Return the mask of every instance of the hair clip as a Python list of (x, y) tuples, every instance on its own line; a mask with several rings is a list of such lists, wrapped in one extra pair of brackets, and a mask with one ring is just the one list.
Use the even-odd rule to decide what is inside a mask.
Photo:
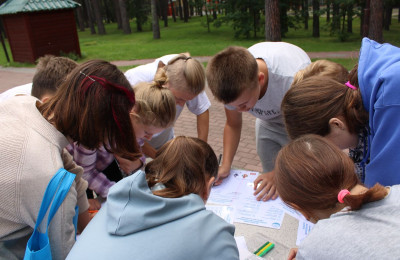
[(91, 77), (83, 72), (81, 70), (80, 73), (81, 74), (88, 78), (94, 82), (97, 81)]
[(351, 81), (347, 81), (345, 84), (346, 86), (352, 89), (356, 90), (357, 88), (353, 85), (349, 82)]

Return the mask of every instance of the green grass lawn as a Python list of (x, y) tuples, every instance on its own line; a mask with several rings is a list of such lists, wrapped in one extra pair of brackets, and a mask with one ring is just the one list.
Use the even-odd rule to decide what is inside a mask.
[[(248, 47), (258, 42), (263, 41), (263, 37), (247, 39), (235, 39), (232, 28), (227, 25), (217, 28), (211, 26), (209, 33), (204, 25), (205, 17), (192, 17), (187, 24), (177, 18), (177, 22), (169, 21), (169, 27), (163, 27), (163, 23), (160, 21), (161, 39), (154, 40), (151, 29), (150, 24), (145, 24), (143, 32), (136, 32), (134, 22), (131, 22), (132, 34), (124, 35), (121, 30), (118, 30), (116, 24), (105, 24), (107, 35), (91, 35), (89, 28), (82, 32), (78, 32), (82, 57), (79, 62), (91, 59), (103, 59), (111, 61), (118, 60), (128, 60), (150, 58), (155, 58), (169, 53), (190, 52), (192, 56), (211, 56), (217, 52), (230, 45), (236, 45)], [(359, 23), (357, 19), (353, 22), (354, 32), (346, 42), (340, 42), (337, 36), (331, 36), (326, 28), (325, 18), (321, 18), (321, 38), (315, 38), (311, 37), (312, 31), (312, 22), (310, 19), (309, 30), (299, 29), (297, 30), (291, 29), (282, 40), (295, 44), (309, 52), (332, 51), (351, 51), (360, 49)], [(390, 31), (384, 31), (384, 40), (396, 45), (400, 46), (400, 25), (397, 21), (397, 19), (393, 19)], [(7, 64), (4, 52), (0, 50), (0, 66), (33, 66), (35, 65), (15, 63)], [(358, 61), (347, 59), (337, 59), (336, 61), (343, 64), (349, 69)], [(11, 55), (10, 49), (8, 54)]]

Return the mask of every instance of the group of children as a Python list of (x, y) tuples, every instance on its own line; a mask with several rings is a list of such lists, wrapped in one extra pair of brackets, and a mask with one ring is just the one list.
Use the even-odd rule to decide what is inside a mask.
[[(161, 257), (169, 259), (239, 259), (234, 237), (234, 227), (206, 210), (204, 206), (213, 185), (219, 185), (229, 174), (240, 139), (243, 111), (256, 116), (256, 147), (264, 172), (254, 181), (256, 199), (264, 201), (278, 196), (290, 206), (298, 210), (309, 220), (318, 223), (310, 235), (290, 257), (298, 259), (385, 258), (399, 254), (400, 235), (395, 232), (400, 226), (399, 184), (400, 175), (396, 170), (400, 162), (395, 149), (399, 134), (396, 110), (400, 96), (397, 89), (400, 63), (400, 49), (388, 44), (380, 44), (364, 38), (358, 66), (349, 73), (342, 65), (324, 60), (311, 63), (306, 53), (296, 46), (282, 42), (262, 42), (249, 48), (229, 47), (214, 55), (205, 68), (187, 53), (166, 55), (151, 63), (128, 70), (125, 75), (110, 63), (98, 60), (89, 61), (79, 65), (65, 58), (44, 57), (39, 62), (30, 94), (35, 97), (24, 96), (1, 100), (7, 93), (0, 95), (0, 161), (0, 220), (0, 254), (22, 259), (25, 246), (34, 225), (44, 191), (53, 174), (62, 167), (78, 176), (50, 226), (49, 236), (54, 259), (117, 258), (154, 259)], [(204, 91), (206, 80), (214, 97), (225, 105), (226, 120), (223, 139), (223, 159), (220, 167), (214, 152), (207, 143), (210, 101)], [(173, 125), (185, 105), (197, 116), (198, 138), (174, 136)], [(369, 247), (376, 229), (383, 230), (388, 237), (384, 248)], [(60, 73), (51, 73), (41, 65), (50, 61), (68, 62), (71, 69), (48, 65)], [(78, 232), (85, 230), (75, 244), (75, 228), (71, 220), (79, 205)], [(349, 148), (360, 169), (356, 172), (353, 161), (341, 150)], [(103, 207), (92, 197), (93, 193), (107, 199)], [(36, 79), (41, 77), (58, 79), (50, 84)], [(50, 89), (46, 94), (37, 95), (36, 87)], [(153, 159), (147, 165), (145, 156)], [(101, 209), (96, 215), (88, 212)]]

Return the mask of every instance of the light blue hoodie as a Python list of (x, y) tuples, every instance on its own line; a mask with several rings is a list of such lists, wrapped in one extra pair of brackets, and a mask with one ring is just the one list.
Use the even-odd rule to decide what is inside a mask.
[(383, 185), (389, 185), (400, 184), (400, 48), (387, 44), (380, 44), (367, 38), (363, 38), (358, 67), (358, 79), (364, 107), (369, 113), (369, 125), (370, 129), (369, 140), (369, 150), (370, 162), (366, 167), (365, 184), (370, 187), (378, 182)]
[(124, 179), (111, 188), (106, 203), (86, 228), (72, 249), (67, 259), (113, 259), (117, 260), (124, 259), (151, 260), (161, 259), (180, 260), (193, 260), (198, 259), (213, 260), (232, 260), (239, 259), (238, 252), (234, 238), (234, 226), (227, 223), (222, 219), (211, 212), (206, 210), (202, 198), (196, 194), (192, 194), (178, 198), (165, 198), (153, 195), (149, 188), (143, 170)]

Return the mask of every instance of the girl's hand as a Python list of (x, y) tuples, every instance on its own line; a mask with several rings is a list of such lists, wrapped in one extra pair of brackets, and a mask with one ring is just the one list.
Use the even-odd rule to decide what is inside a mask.
[(140, 168), (143, 165), (141, 160), (140, 159), (134, 160), (136, 161), (131, 161), (127, 159), (125, 159), (116, 155), (115, 156), (116, 160), (117, 159), (120, 169), (126, 174), (129, 175), (133, 172)]
[(298, 248), (291, 248), (291, 249), (288, 256), (287, 260), (295, 260), (295, 258), (297, 254), (298, 250)]
[(89, 206), (88, 210), (92, 211), (99, 210), (101, 208), (101, 204), (100, 203), (97, 199), (88, 199), (89, 205)]

